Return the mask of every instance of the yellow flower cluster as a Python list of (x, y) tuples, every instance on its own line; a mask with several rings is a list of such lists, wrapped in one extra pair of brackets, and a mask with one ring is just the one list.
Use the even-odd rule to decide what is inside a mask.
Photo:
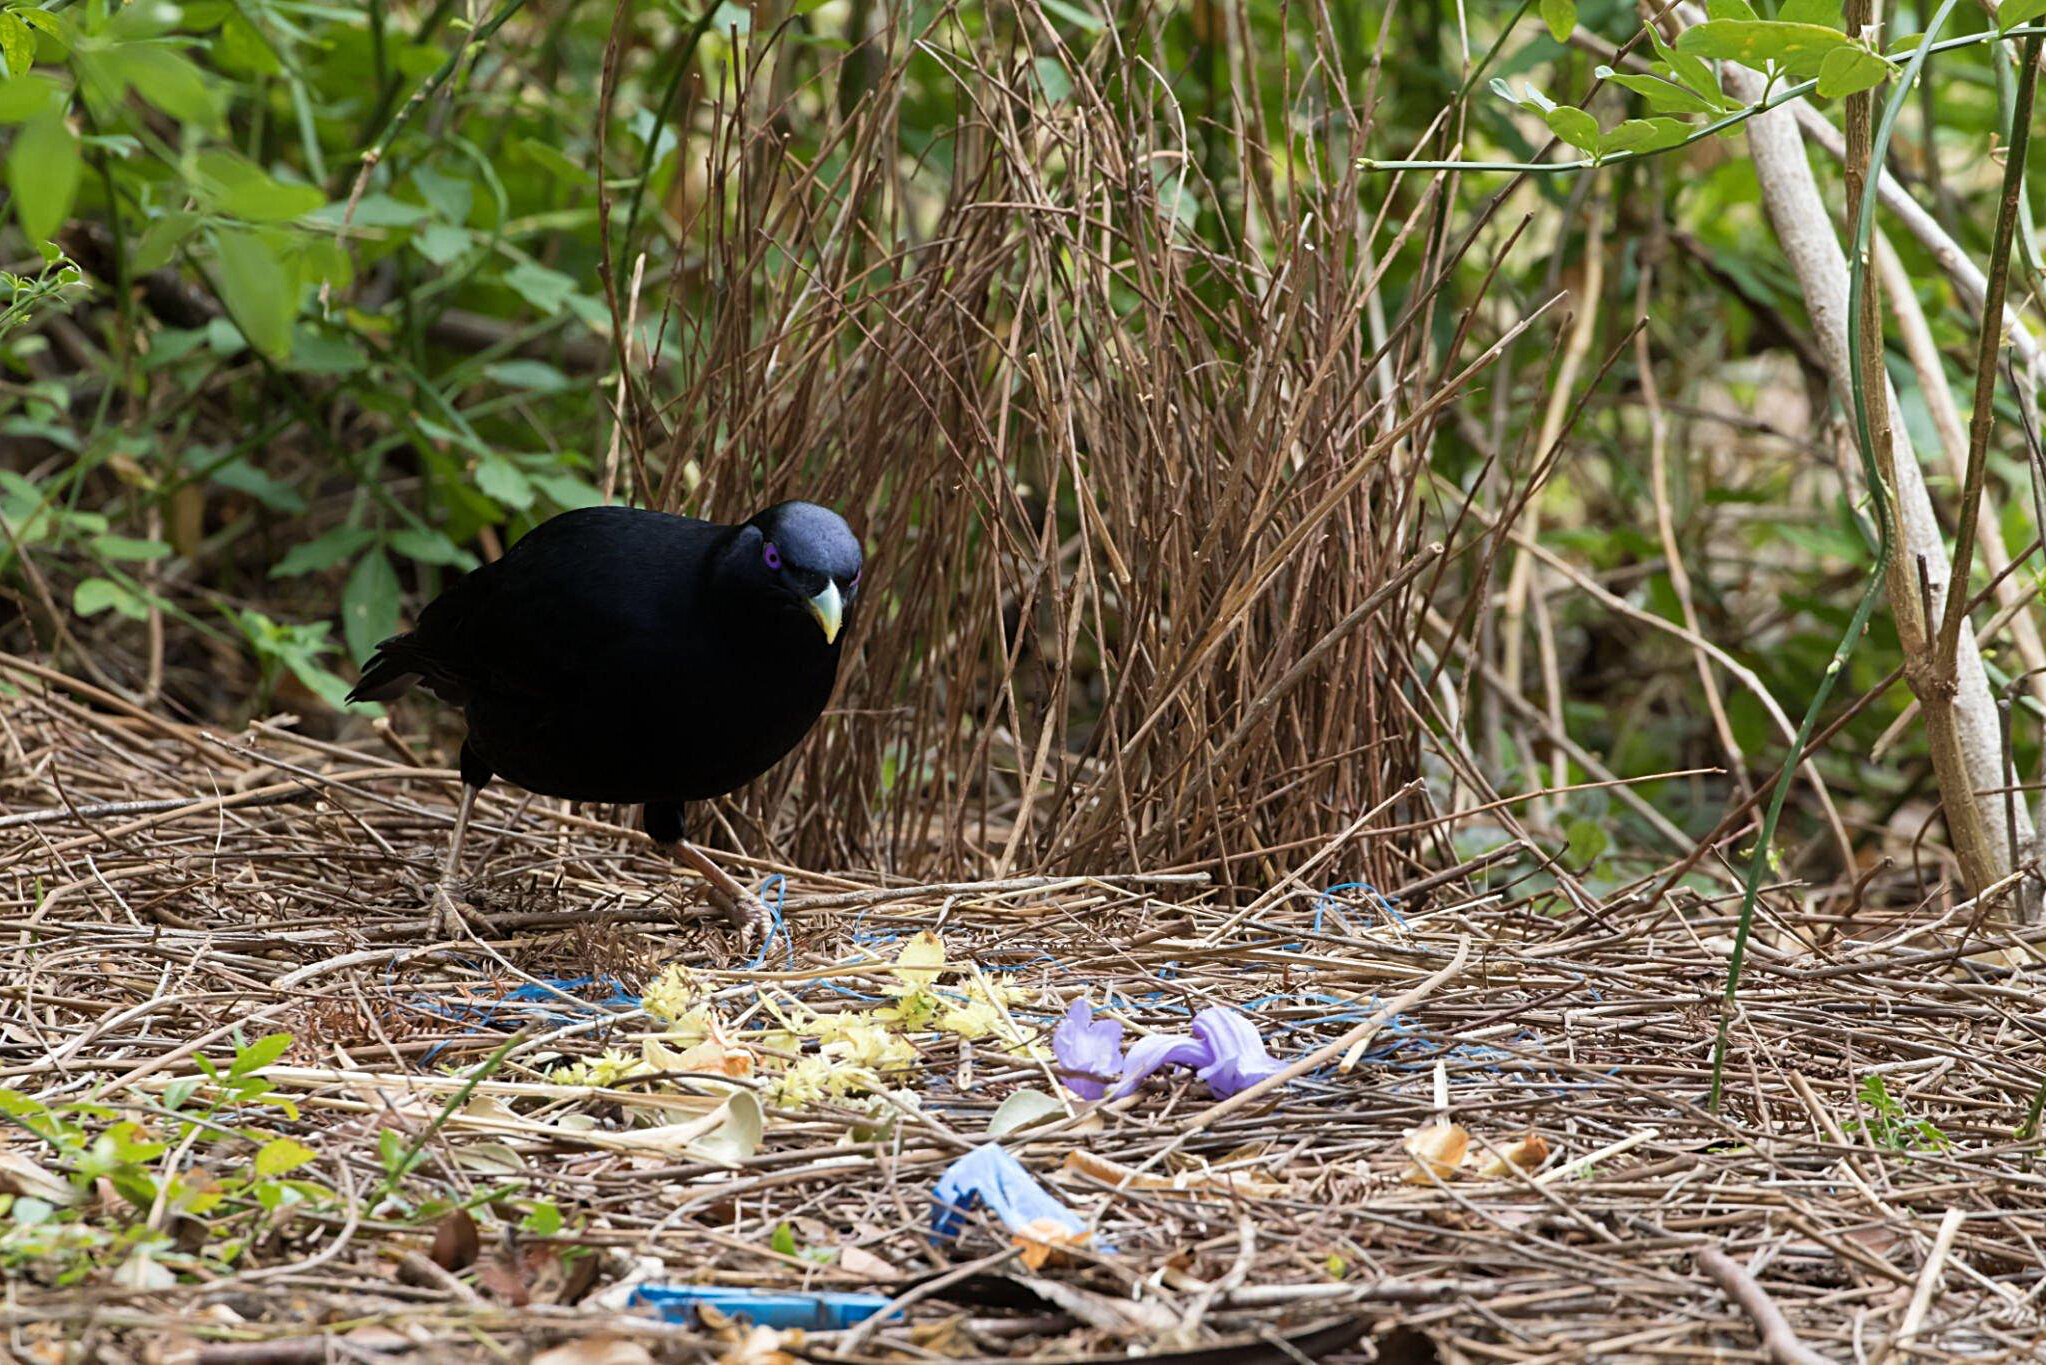
[(608, 1086), (625, 1079), (681, 1071), (720, 1073), (736, 1077), (762, 1072), (761, 1100), (772, 1107), (795, 1108), (826, 1100), (871, 1112), (882, 1122), (894, 1113), (883, 1092), (913, 1105), (913, 1092), (890, 1088), (919, 1067), (922, 1058), (912, 1036), (939, 1032), (970, 1040), (991, 1039), (1020, 1055), (1045, 1056), (1049, 1052), (1010, 1014), (1010, 1005), (1027, 1001), (1031, 993), (988, 978), (974, 962), (950, 963), (942, 939), (926, 930), (907, 943), (890, 969), (895, 981), (881, 988), (888, 1002), (869, 1009), (820, 1012), (787, 995), (762, 994), (760, 1005), (775, 1020), (775, 1027), (736, 1035), (711, 1000), (704, 983), (686, 967), (672, 965), (644, 990), (642, 1006), (667, 1028), (642, 1043), (640, 1056), (614, 1050), (555, 1070), (550, 1079), (562, 1084)]

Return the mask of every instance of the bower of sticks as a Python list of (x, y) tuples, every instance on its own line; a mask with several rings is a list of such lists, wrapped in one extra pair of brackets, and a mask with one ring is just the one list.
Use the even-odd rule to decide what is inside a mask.
[[(1710, 1066), (1732, 908), (1676, 894), (1539, 914), (1473, 874), (1421, 884), (1224, 897), (1199, 874), (1029, 876), (923, 885), (753, 863), (777, 910), (777, 935), (747, 960), (696, 884), (602, 815), (493, 788), (480, 807), (473, 940), (430, 943), (419, 910), (454, 811), (452, 773), (419, 762), (394, 732), (361, 747), (307, 737), (289, 716), (227, 732), (182, 724), (33, 663), (5, 660), (4, 1001), (0, 1187), (49, 1211), (6, 1239), (5, 1349), (17, 1359), (171, 1361), (976, 1359), (1164, 1361), (2037, 1358), (2043, 1174), (2031, 1168), (2036, 1068), (2018, 1059), (2024, 1000), (1981, 964), (2029, 961), (2036, 936), (1868, 910), (1853, 937), (1817, 954), (1773, 924), (1757, 935), (1715, 1109)], [(1164, 1068), (1128, 1095), (1088, 1101), (1061, 1083), (1054, 1034), (1081, 998), (1137, 1046), (1213, 1009), (1248, 1019), (1279, 1069), (1221, 1099), (1189, 1069)], [(959, 1166), (994, 1143), (1060, 1216), (1011, 1226), (1010, 1189), (960, 1199)], [(760, 1305), (869, 1309), (793, 1328)], [(56, 1173), (70, 1160), (94, 1163), (82, 1186)]]

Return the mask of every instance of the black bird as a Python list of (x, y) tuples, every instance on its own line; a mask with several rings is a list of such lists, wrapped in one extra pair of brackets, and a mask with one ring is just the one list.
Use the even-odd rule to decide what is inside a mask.
[(684, 838), (683, 804), (729, 793), (764, 773), (794, 748), (819, 718), (836, 681), (844, 612), (857, 596), (862, 565), (860, 543), (837, 513), (812, 503), (791, 500), (733, 526), (629, 507), (595, 507), (563, 513), (534, 528), (501, 557), (453, 583), (421, 612), (416, 629), (381, 642), (348, 700), (387, 702), (417, 685), (464, 710), (470, 728), (459, 755), (463, 794), (433, 913), (436, 930), (451, 931), (458, 914), (447, 888), (459, 869), (464, 834), (477, 794), (495, 775), (536, 793), (581, 801), (642, 804), (644, 831), (705, 875), (749, 936), (765, 927), (765, 912), (750, 895)]

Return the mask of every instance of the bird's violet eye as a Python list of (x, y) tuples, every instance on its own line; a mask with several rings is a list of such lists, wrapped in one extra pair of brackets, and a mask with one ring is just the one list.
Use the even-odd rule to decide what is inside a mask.
[(763, 561), (770, 570), (779, 570), (782, 566), (782, 557), (778, 548), (773, 542), (765, 542), (763, 548)]

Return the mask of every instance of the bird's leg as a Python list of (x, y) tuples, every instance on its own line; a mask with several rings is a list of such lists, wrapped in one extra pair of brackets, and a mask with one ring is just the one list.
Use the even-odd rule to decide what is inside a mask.
[(750, 891), (734, 879), (700, 849), (685, 838), (676, 840), (670, 847), (670, 851), (704, 877), (710, 888), (713, 900), (724, 910), (740, 933), (742, 947), (749, 948), (763, 941), (771, 926), (771, 917), (765, 905)]
[(480, 786), (464, 782), (447, 856), (430, 905), (430, 928), (437, 937), (453, 938), (459, 935), (463, 921), (463, 915), (449, 890), (460, 871), (462, 850), (467, 828), (474, 805), (481, 790)]
[(683, 808), (679, 802), (648, 802), (642, 807), (641, 826), (656, 844), (694, 869), (706, 880), (712, 902), (725, 912), (740, 931), (742, 949), (763, 941), (772, 924), (767, 907), (687, 839)]

